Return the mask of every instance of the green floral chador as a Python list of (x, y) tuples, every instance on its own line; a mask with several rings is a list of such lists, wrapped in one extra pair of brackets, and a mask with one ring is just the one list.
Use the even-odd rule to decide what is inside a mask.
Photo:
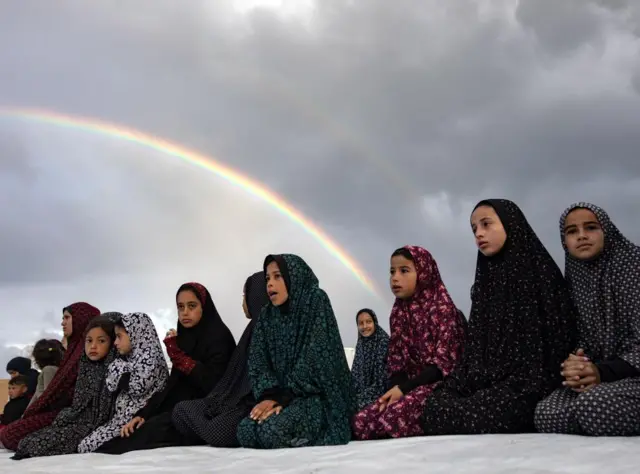
[(254, 330), (249, 356), (249, 375), (256, 400), (276, 400), (283, 408), (282, 412), (271, 416), (261, 424), (246, 417), (239, 425), (237, 435), (242, 447), (269, 449), (291, 447), (347, 444), (351, 439), (350, 420), (355, 411), (355, 401), (350, 374), (336, 320), (329, 298), (319, 286), (318, 279), (303, 259), (295, 255), (267, 256), (265, 267), (272, 261), (276, 261), (285, 280), (289, 296), (288, 302), (279, 307), (270, 304), (264, 308)]

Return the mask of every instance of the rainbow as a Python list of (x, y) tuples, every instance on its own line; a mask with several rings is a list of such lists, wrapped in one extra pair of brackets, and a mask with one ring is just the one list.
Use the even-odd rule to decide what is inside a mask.
[(380, 297), (372, 281), (352, 257), (314, 223), (282, 198), (262, 184), (250, 178), (210, 157), (177, 144), (131, 128), (91, 118), (68, 115), (45, 109), (22, 107), (0, 107), (0, 116), (20, 119), (70, 128), (107, 136), (134, 143), (177, 158), (211, 172), (230, 183), (257, 197), (267, 203), (301, 227), (324, 247), (327, 251), (341, 262), (359, 281), (371, 293)]

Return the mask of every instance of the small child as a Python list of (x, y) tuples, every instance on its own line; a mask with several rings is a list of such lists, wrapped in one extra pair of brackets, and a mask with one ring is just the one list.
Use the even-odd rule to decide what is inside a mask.
[(0, 430), (2, 426), (7, 425), (21, 418), (29, 403), (28, 390), (28, 378), (23, 375), (17, 375), (8, 382), (9, 401), (4, 408), (4, 413), (0, 417)]
[(32, 354), (36, 364), (42, 370), (38, 377), (37, 387), (33, 396), (29, 404), (33, 404), (43, 393), (57, 371), (63, 358), (64, 354), (61, 343), (57, 340), (41, 339), (34, 346)]

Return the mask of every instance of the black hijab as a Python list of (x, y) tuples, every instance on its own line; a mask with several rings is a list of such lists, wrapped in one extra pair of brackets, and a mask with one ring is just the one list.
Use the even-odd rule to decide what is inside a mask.
[(220, 351), (221, 346), (233, 346), (231, 350), (235, 347), (235, 341), (231, 332), (221, 318), (209, 292), (203, 285), (193, 282), (182, 284), (176, 294), (176, 301), (179, 294), (184, 291), (192, 291), (198, 299), (203, 309), (201, 321), (193, 328), (186, 328), (177, 320), (177, 341), (178, 347), (194, 360), (203, 362), (209, 359), (212, 353)]
[(250, 320), (232, 356), (226, 371), (223, 377), (206, 399), (208, 405), (205, 415), (211, 419), (227, 409), (231, 409), (241, 403), (250, 408), (256, 403), (252, 396), (251, 386), (248, 375), (248, 354), (253, 330), (263, 308), (270, 302), (266, 290), (265, 276), (264, 272), (257, 272), (247, 279), (244, 286), (244, 293)]
[(37, 380), (39, 375), (38, 371), (32, 368), (32, 363), (30, 359), (26, 357), (15, 357), (8, 362), (6, 368), (6, 372), (14, 371), (26, 377), (28, 382), (27, 387), (27, 394), (30, 396), (35, 393), (37, 386)]
[(505, 229), (507, 238), (501, 252), (489, 258), (478, 251), (475, 280), (472, 290), (472, 305), (468, 329), (468, 339), (462, 362), (453, 375), (461, 392), (474, 392), (500, 382), (508, 382), (514, 392), (541, 398), (561, 383), (560, 365), (574, 347), (576, 335), (576, 315), (567, 284), (559, 268), (533, 230), (520, 209), (515, 203), (502, 199), (482, 200), (474, 209), (486, 204), (495, 210)]

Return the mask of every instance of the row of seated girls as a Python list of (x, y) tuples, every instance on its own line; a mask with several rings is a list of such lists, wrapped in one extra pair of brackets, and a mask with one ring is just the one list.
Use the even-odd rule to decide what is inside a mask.
[(378, 324), (374, 311), (362, 309), (356, 317), (360, 334), (351, 373), (330, 301), (310, 267), (300, 257), (288, 254), (267, 256), (262, 271), (251, 275), (245, 282), (243, 308), (250, 321), (237, 346), (205, 287), (196, 283), (183, 284), (176, 293), (178, 316), (177, 331), (170, 331), (163, 340), (173, 366), (169, 372), (158, 335), (149, 317), (142, 313), (102, 313), (88, 303), (76, 303), (63, 310), (63, 329), (69, 344), (57, 372), (40, 397), (28, 407), (20, 419), (8, 424), (0, 433), (5, 448), (16, 451), (13, 459), (73, 453), (122, 453), (149, 448), (206, 444), (219, 447), (278, 448), (345, 444), (354, 439), (361, 440), (429, 435), (539, 432), (607, 436), (640, 436), (640, 248), (625, 239), (602, 209), (587, 203), (572, 205), (560, 219), (561, 240), (567, 256), (564, 277), (518, 207), (509, 200), (482, 200), (471, 213), (471, 227), (479, 248), (469, 324), (453, 303), (431, 254), (421, 247), (407, 246), (393, 252), (390, 262), (390, 284), (395, 300), (390, 318), (390, 338)]

